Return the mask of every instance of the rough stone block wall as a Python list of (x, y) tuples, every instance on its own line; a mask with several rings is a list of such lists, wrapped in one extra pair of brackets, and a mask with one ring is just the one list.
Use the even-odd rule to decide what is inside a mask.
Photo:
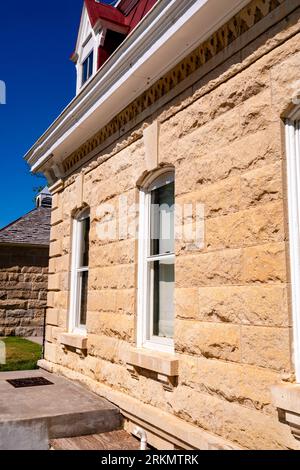
[[(290, 106), (293, 92), (290, 85), (299, 79), (300, 53), (300, 24), (298, 11), (274, 26), (231, 60), (219, 67), (164, 108), (155, 110), (154, 117), (161, 121), (160, 140), (160, 163), (173, 165), (176, 173), (176, 202), (199, 202), (205, 204), (205, 244), (203, 249), (192, 248), (182, 239), (176, 245), (176, 310), (175, 347), (180, 367), (178, 386), (171, 392), (165, 391), (162, 385), (146, 372), (134, 380), (125, 366), (126, 351), (136, 343), (137, 245), (134, 239), (102, 241), (97, 238), (98, 208), (103, 201), (117, 208), (119, 195), (127, 196), (129, 204), (138, 198), (137, 182), (145, 170), (145, 153), (141, 126), (131, 135), (113, 145), (97, 159), (67, 179), (64, 191), (56, 194), (52, 219), (50, 274), (50, 289), (48, 299), (46, 359), (100, 382), (111, 389), (120, 391), (246, 448), (253, 449), (299, 449), (299, 444), (293, 437), (288, 426), (279, 423), (277, 412), (271, 402), (270, 386), (279, 383), (294, 380), (291, 347), (291, 324), (289, 303), (288, 246), (283, 116)], [(59, 342), (59, 334), (67, 329), (71, 238), (71, 214), (84, 202), (91, 208), (91, 237), (87, 328), (88, 334), (88, 355), (84, 360), (73, 351), (64, 352)]]
[(25, 337), (34, 336), (42, 336), (43, 332), (46, 307), (48, 275), (48, 248), (37, 248), (10, 246), (0, 247), (0, 336), (21, 336)]

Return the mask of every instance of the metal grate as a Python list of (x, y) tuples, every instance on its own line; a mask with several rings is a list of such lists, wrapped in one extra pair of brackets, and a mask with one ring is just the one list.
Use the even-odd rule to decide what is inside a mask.
[(11, 379), (6, 381), (10, 384), (15, 388), (20, 388), (31, 387), (42, 386), (53, 385), (53, 383), (43, 377), (29, 377), (31, 378)]

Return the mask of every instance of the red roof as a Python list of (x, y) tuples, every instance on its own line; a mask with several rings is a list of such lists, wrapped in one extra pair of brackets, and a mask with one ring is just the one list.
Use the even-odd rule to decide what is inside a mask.
[[(114, 30), (113, 26), (109, 27), (109, 24), (119, 26), (115, 30), (119, 37), (111, 38), (111, 44), (106, 44), (103, 46), (99, 46), (98, 68), (106, 61), (113, 51), (112, 48), (116, 49), (125, 38), (140, 22), (143, 18), (150, 10), (154, 6), (158, 0), (123, 0), (116, 6), (107, 5), (96, 0), (84, 0), (85, 5), (87, 10), (92, 27), (94, 28), (98, 21), (105, 21), (108, 25), (108, 29)], [(74, 51), (70, 58), (76, 63), (78, 57)]]
[(124, 14), (126, 18), (126, 22), (128, 25), (130, 31), (134, 29), (143, 18), (150, 10), (155, 4), (158, 0), (122, 0), (116, 8)]
[(98, 20), (103, 20), (122, 26), (128, 26), (128, 33), (135, 27), (155, 4), (158, 0), (122, 0), (117, 7), (111, 6), (106, 4), (100, 3), (95, 0), (85, 0), (85, 3), (88, 13), (93, 28)]
[(124, 26), (127, 26), (126, 17), (116, 8), (112, 6), (105, 4), (100, 3), (95, 0), (85, 0), (85, 3), (91, 23), (93, 28), (97, 22), (97, 21), (101, 19), (113, 23)]

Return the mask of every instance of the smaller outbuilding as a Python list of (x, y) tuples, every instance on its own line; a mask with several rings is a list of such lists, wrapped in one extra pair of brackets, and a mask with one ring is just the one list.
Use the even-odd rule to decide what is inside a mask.
[(51, 195), (47, 187), (36, 197), (36, 208), (22, 217), (0, 230), (0, 336), (43, 337), (47, 297), (48, 271), (50, 232)]

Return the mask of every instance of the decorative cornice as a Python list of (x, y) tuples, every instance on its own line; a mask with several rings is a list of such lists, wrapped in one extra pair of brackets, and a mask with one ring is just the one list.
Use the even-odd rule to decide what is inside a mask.
[(283, 3), (286, 0), (253, 0), (229, 21), (215, 32), (204, 42), (171, 70), (149, 88), (115, 117), (97, 133), (63, 161), (63, 168), (65, 173), (69, 173), (72, 169), (75, 166), (98, 147), (105, 143), (110, 137), (122, 131), (123, 128), (138, 117), (144, 110), (153, 105), (193, 73), (204, 65), (261, 20)]
[[(159, 0), (156, 4), (91, 80), (71, 102), (28, 152), (25, 157), (34, 172), (43, 171), (50, 168), (53, 162), (61, 162), (81, 145), (84, 138), (89, 139), (140, 94), (171, 69), (201, 42), (225, 23), (246, 4), (248, 0), (184, 0)], [(50, 160), (48, 155), (53, 155)]]

